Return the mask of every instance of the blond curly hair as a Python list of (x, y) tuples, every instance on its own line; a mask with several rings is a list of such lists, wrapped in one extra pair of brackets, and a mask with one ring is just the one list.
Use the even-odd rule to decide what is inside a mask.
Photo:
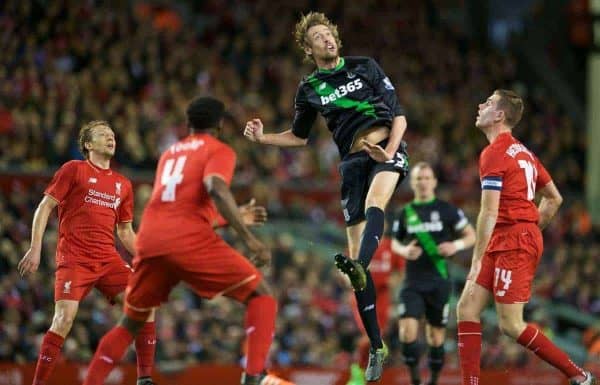
[(317, 25), (324, 25), (330, 30), (337, 44), (338, 49), (341, 49), (342, 45), (338, 32), (337, 25), (332, 23), (323, 13), (317, 12), (310, 12), (307, 14), (302, 16), (299, 22), (296, 24), (294, 34), (295, 40), (299, 47), (305, 55), (304, 60), (308, 62), (314, 61), (312, 55), (306, 53), (305, 48), (310, 47), (308, 38), (307, 33), (310, 28)]

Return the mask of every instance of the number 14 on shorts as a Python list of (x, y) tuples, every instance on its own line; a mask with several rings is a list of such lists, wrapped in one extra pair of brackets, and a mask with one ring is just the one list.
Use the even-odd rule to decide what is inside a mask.
[[(512, 271), (507, 269), (495, 268), (495, 275), (494, 284), (495, 294), (499, 297), (505, 296), (506, 292), (509, 288), (511, 281)], [(502, 289), (500, 291), (498, 284), (500, 280), (503, 285)]]

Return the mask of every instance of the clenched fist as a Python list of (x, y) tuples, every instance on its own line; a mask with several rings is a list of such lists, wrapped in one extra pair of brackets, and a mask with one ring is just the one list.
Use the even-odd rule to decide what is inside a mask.
[(261, 120), (257, 118), (247, 121), (244, 131), (244, 136), (250, 140), (254, 142), (260, 143), (264, 135), (263, 132), (263, 124)]

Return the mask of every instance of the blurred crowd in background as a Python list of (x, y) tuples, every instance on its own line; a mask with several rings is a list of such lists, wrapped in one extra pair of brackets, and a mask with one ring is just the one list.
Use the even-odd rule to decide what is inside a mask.
[[(158, 6), (140, 2), (130, 7), (119, 2), (2, 2), (0, 9), (0, 168), (5, 173), (48, 175), (67, 159), (82, 158), (77, 149), (77, 133), (83, 122), (100, 119), (109, 121), (117, 136), (117, 153), (112, 165), (139, 182), (147, 182), (160, 152), (187, 132), (183, 115), (189, 99), (207, 92), (225, 101), (231, 115), (219, 135), (237, 150), (236, 190), (268, 207), (272, 218), (296, 218), (311, 224), (326, 219), (342, 224), (338, 198), (337, 150), (322, 120), (315, 125), (308, 148), (285, 150), (254, 145), (243, 138), (241, 129), (248, 118), (261, 117), (267, 132), (288, 130), (292, 120), (294, 94), (302, 75), (312, 71), (293, 42), (292, 31), (299, 14), (311, 9), (311, 1), (284, 2), (232, 0)], [(586, 142), (584, 136), (546, 90), (519, 77), (519, 63), (511, 54), (477, 47), (458, 24), (446, 21), (431, 2), (411, 1), (399, 8), (394, 1), (368, 1), (360, 4), (331, 0), (319, 1), (319, 8), (339, 24), (344, 55), (375, 56), (395, 85), (408, 119), (407, 141), (412, 162), (427, 160), (434, 165), (440, 182), (439, 195), (462, 207), (473, 222), (479, 206), (478, 154), (487, 142), (474, 126), (477, 107), (496, 88), (513, 88), (525, 98), (525, 116), (514, 133), (541, 158), (566, 198), (564, 207), (545, 234), (546, 249), (535, 287), (535, 295), (575, 306), (581, 311), (600, 316), (600, 252), (600, 229), (594, 228), (581, 198), (584, 184)], [(275, 364), (343, 366), (349, 362), (358, 333), (347, 297), (350, 293), (341, 276), (332, 271), (328, 257), (294, 249), (293, 235), (285, 230), (267, 239), (273, 247), (274, 261), (270, 277), (281, 304), (272, 359)], [(44, 240), (43, 261), (38, 273), (21, 279), (15, 266), (28, 248), (32, 216), (47, 181), (41, 178), (28, 185), (16, 177), (0, 195), (0, 360), (35, 361), (41, 339), (53, 312), (53, 281), (56, 220), (52, 220)], [(241, 307), (228, 300), (202, 301), (181, 288), (159, 314), (158, 333), (158, 361), (173, 363), (208, 361), (227, 363), (238, 362), (242, 356), (243, 323)], [(88, 361), (101, 335), (111, 327), (119, 310), (95, 294), (84, 302), (64, 350), (65, 359)], [(528, 365), (528, 355), (490, 327), (484, 349), (483, 366)], [(148, 184), (137, 184), (136, 215), (140, 214), (149, 192)], [(591, 328), (584, 334), (587, 345), (600, 351), (600, 329)], [(391, 211), (411, 196), (406, 182), (393, 200)], [(395, 328), (388, 331), (394, 350), (393, 363), (401, 363)], [(543, 316), (543, 309), (533, 310), (542, 326), (557, 327)], [(466, 253), (454, 261), (466, 267), (470, 257)], [(450, 330), (450, 350), (455, 331)], [(314, 195), (317, 201), (301, 198)]]

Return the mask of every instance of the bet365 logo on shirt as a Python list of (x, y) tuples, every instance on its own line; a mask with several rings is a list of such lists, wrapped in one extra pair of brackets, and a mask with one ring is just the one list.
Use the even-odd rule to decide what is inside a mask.
[[(333, 92), (328, 95), (320, 95), (322, 105), (326, 105), (335, 101), (351, 93), (363, 88), (363, 84), (361, 79), (356, 79), (345, 84), (340, 86)], [(322, 82), (321, 87), (326, 86), (326, 84)]]

